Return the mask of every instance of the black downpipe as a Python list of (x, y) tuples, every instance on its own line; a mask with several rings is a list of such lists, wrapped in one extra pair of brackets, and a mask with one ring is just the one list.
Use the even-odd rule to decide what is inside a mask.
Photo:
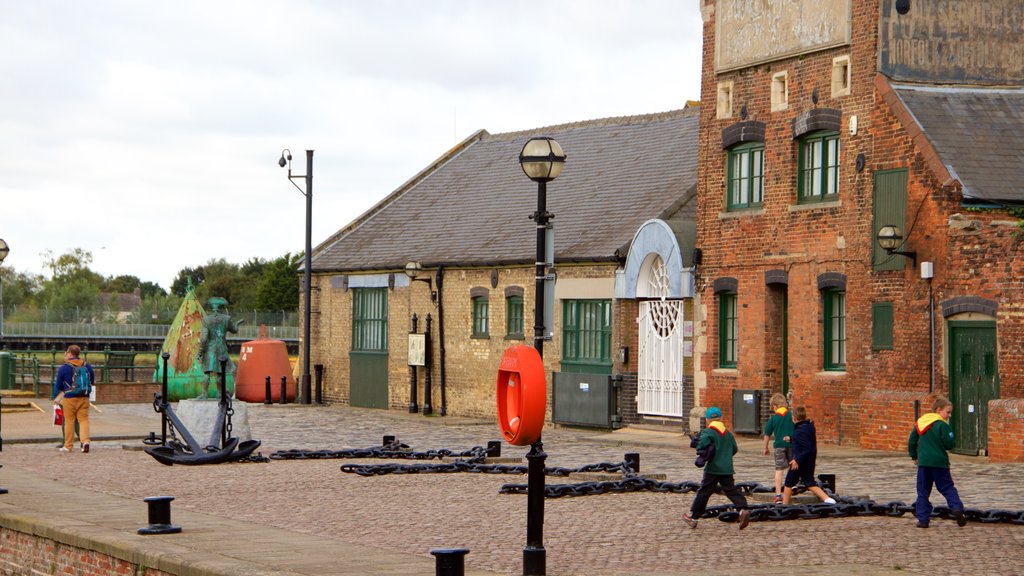
[(437, 293), (438, 309), (438, 336), (439, 346), (440, 380), (441, 404), (440, 415), (445, 417), (447, 413), (446, 392), (446, 357), (443, 304), (444, 300), (443, 295), (443, 275), (444, 267), (439, 265), (437, 271), (435, 281)]

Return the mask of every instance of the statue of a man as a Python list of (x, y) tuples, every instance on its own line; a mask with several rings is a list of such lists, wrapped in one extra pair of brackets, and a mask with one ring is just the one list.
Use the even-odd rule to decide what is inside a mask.
[(211, 297), (207, 303), (211, 310), (203, 320), (203, 324), (197, 357), (197, 361), (205, 375), (203, 390), (198, 399), (206, 399), (212, 374), (220, 372), (220, 361), (222, 357), (227, 358), (226, 373), (235, 373), (235, 366), (230, 358), (226, 338), (227, 333), (237, 333), (239, 325), (243, 323), (244, 319), (232, 322), (230, 315), (223, 309), (228, 303), (226, 299), (221, 297)]

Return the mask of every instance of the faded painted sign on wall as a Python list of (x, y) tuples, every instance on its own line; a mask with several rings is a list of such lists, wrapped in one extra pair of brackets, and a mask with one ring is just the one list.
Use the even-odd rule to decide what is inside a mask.
[(851, 0), (718, 0), (715, 6), (716, 41), (715, 68), (717, 73), (824, 49), (849, 44), (851, 37)]
[(881, 71), (894, 79), (943, 83), (1002, 84), (1024, 82), (1024, 3), (1020, 0), (942, 0), (912, 1), (910, 11), (904, 15), (897, 14), (891, 2), (882, 0), (881, 8), (879, 66)]

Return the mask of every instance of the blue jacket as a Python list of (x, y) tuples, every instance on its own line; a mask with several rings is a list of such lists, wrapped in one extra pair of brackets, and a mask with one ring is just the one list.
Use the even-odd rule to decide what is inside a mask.
[(791, 437), (793, 458), (799, 466), (816, 461), (816, 429), (812, 420), (803, 420), (795, 423), (793, 433)]
[(85, 395), (73, 394), (66, 391), (73, 389), (73, 380), (74, 366), (84, 367), (87, 372), (89, 377), (90, 385), (95, 385), (94, 371), (91, 365), (79, 359), (74, 359), (59, 368), (55, 376), (53, 390), (54, 399), (61, 391), (65, 392), (65, 398), (86, 397)]

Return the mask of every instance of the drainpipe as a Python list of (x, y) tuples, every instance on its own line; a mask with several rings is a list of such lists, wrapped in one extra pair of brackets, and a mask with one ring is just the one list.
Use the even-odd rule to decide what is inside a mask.
[(443, 266), (439, 265), (436, 274), (435, 283), (437, 292), (438, 308), (438, 337), (439, 347), (441, 404), (440, 413), (441, 416), (446, 416), (447, 412), (446, 393), (446, 366), (445, 343), (444, 321), (443, 306)]
[(935, 307), (932, 284), (931, 278), (928, 278), (929, 296), (929, 318), (930, 352), (929, 393), (933, 395), (935, 388), (936, 370), (935, 366), (936, 360), (936, 346), (935, 321), (934, 317)]

